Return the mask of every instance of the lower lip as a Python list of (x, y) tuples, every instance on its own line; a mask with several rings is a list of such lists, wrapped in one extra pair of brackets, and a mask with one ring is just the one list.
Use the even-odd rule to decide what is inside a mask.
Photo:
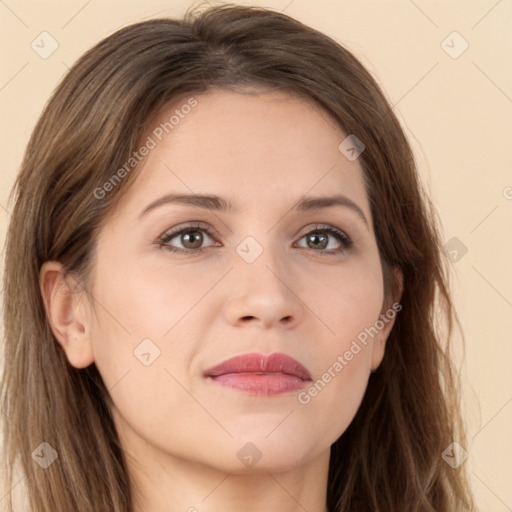
[(209, 378), (223, 386), (239, 390), (251, 394), (255, 395), (272, 396), (301, 389), (308, 383), (298, 377), (285, 374), (260, 374), (250, 373), (246, 374), (240, 373), (226, 374)]

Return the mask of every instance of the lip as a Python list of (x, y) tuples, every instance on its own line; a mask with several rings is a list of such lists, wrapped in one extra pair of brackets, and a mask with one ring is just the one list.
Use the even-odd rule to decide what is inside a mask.
[(302, 388), (313, 379), (308, 369), (295, 359), (283, 353), (265, 354), (254, 352), (230, 358), (204, 372), (204, 376), (218, 384), (251, 394), (269, 396), (297, 390)]

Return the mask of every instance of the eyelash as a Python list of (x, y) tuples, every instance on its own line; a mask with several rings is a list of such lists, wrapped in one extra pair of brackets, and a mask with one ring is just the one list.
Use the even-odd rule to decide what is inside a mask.
[[(202, 227), (199, 222), (194, 225), (184, 226), (177, 230), (164, 233), (158, 240), (158, 247), (173, 253), (186, 254), (195, 254), (203, 252), (210, 248), (188, 249), (184, 249), (173, 247), (168, 245), (169, 241), (179, 235), (189, 232), (200, 231), (204, 231), (213, 239), (217, 234), (208, 227)], [(311, 249), (316, 253), (328, 256), (336, 256), (342, 254), (351, 247), (353, 243), (349, 236), (342, 231), (330, 225), (323, 225), (317, 224), (313, 229), (303, 234), (300, 239), (310, 234), (318, 232), (330, 234), (343, 244), (343, 247), (333, 250), (317, 250)]]

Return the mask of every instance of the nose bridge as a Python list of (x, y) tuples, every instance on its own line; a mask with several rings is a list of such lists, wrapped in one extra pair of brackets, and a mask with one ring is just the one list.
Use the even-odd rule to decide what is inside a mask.
[(286, 254), (270, 232), (263, 235), (250, 235), (246, 237), (236, 246), (233, 263), (234, 269), (232, 278), (233, 282), (229, 300), (228, 315), (231, 322), (235, 323), (249, 319), (259, 321), (268, 326), (275, 322), (298, 320), (301, 315), (301, 302), (293, 291), (291, 268), (286, 261)]
[(265, 233), (261, 233), (247, 236), (236, 246), (235, 251), (237, 256), (235, 266), (239, 275), (244, 276), (255, 285), (262, 284), (268, 289), (273, 288), (280, 291), (284, 285), (283, 281), (286, 281), (286, 275), (290, 272), (290, 267), (286, 265), (284, 250), (273, 237), (273, 232)]

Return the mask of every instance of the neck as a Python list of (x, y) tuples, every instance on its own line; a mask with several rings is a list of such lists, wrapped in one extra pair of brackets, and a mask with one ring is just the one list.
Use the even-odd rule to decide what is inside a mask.
[[(263, 465), (241, 472), (238, 465), (234, 463), (232, 471), (224, 471), (217, 468), (167, 455), (155, 457), (152, 449), (147, 446), (143, 450), (132, 452), (128, 459), (128, 465), (134, 491), (134, 512), (240, 512), (278, 512), (327, 512), (326, 499), (329, 453), (324, 453), (306, 462), (301, 466), (277, 471)], [(144, 454), (141, 461), (140, 453)]]

